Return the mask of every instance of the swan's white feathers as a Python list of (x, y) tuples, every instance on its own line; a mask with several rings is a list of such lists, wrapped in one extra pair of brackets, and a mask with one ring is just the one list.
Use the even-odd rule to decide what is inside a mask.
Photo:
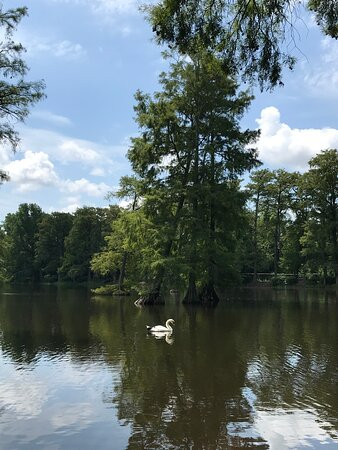
[(161, 325), (157, 325), (152, 327), (148, 326), (147, 325), (147, 329), (149, 332), (156, 333), (166, 333), (170, 332), (170, 334), (173, 330), (174, 329), (170, 326), (176, 322), (172, 319), (168, 319), (166, 322), (165, 326)]

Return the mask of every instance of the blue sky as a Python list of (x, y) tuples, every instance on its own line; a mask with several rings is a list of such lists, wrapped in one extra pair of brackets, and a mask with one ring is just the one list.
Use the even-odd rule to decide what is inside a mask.
[[(150, 27), (138, 10), (138, 0), (22, 0), (2, 1), (4, 8), (26, 5), (30, 15), (22, 20), (14, 37), (26, 47), (25, 59), (30, 69), (29, 78), (33, 80), (45, 79), (47, 98), (34, 107), (26, 123), (17, 125), (21, 138), (20, 150), (15, 156), (6, 148), (0, 148), (0, 167), (10, 172), (11, 180), (0, 188), (0, 221), (9, 212), (15, 211), (21, 202), (36, 202), (46, 211), (73, 211), (81, 205), (106, 206), (105, 194), (116, 187), (121, 176), (130, 172), (130, 166), (125, 156), (129, 137), (138, 133), (133, 118), (134, 93), (138, 89), (151, 93), (158, 88), (158, 75), (166, 66), (161, 57), (161, 50), (153, 41)], [(298, 25), (297, 47), (294, 52), (299, 62), (294, 71), (285, 73), (284, 80), (285, 86), (271, 93), (255, 91), (256, 98), (243, 121), (243, 127), (261, 128), (262, 136), (257, 144), (261, 160), (270, 168), (284, 167), (289, 170), (305, 170), (308, 159), (322, 148), (338, 147), (338, 41), (323, 37), (311, 17), (306, 15)]]

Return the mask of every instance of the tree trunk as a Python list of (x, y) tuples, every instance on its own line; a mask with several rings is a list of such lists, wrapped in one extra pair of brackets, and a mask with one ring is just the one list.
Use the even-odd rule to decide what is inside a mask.
[[(139, 305), (146, 305), (163, 304), (165, 303), (163, 298), (161, 295), (161, 290), (165, 273), (164, 269), (165, 268), (161, 267), (155, 281), (153, 289), (148, 293), (142, 296), (135, 302)], [(185, 196), (181, 195), (174, 220), (173, 231), (173, 235), (175, 235), (179, 220), (179, 214), (182, 209), (184, 204)], [(170, 255), (173, 243), (173, 237), (167, 241), (163, 253), (163, 258), (168, 258)]]
[(163, 304), (165, 303), (163, 298), (160, 293), (160, 290), (157, 289), (142, 296), (135, 302), (138, 306), (157, 305)]
[[(153, 289), (147, 294), (146, 294), (136, 301), (137, 305), (146, 305), (163, 304), (165, 303), (161, 295), (161, 290), (165, 273), (164, 267), (161, 267), (155, 281)], [(181, 210), (183, 208), (186, 196), (182, 194), (179, 199), (174, 219), (173, 220), (173, 229), (172, 236), (175, 236), (179, 222)], [(169, 238), (165, 245), (163, 253), (163, 257), (167, 258), (170, 256), (174, 238)], [(182, 186), (185, 186), (187, 181), (190, 170), (191, 161), (191, 157), (188, 159), (183, 178)]]
[(258, 191), (257, 195), (255, 209), (254, 231), (254, 271), (253, 280), (254, 284), (257, 284), (257, 232), (258, 218), (259, 204), (260, 194)]
[(219, 302), (219, 298), (216, 292), (214, 287), (215, 279), (215, 264), (213, 256), (215, 249), (215, 233), (216, 229), (215, 206), (215, 182), (214, 178), (215, 162), (214, 152), (211, 148), (210, 187), (210, 199), (209, 206), (210, 210), (209, 225), (209, 245), (208, 268), (208, 280), (206, 284), (203, 288), (199, 296), (199, 300), (202, 305), (207, 306), (215, 306)]
[(200, 302), (199, 298), (198, 298), (196, 286), (195, 275), (192, 271), (189, 275), (189, 280), (188, 289), (185, 296), (184, 297), (182, 303), (185, 304), (199, 304)]
[(215, 290), (213, 282), (205, 285), (201, 292), (199, 296), (200, 304), (203, 306), (210, 307), (214, 307), (218, 304), (219, 300), (219, 298)]
[(280, 254), (279, 244), (280, 246), (280, 198), (281, 194), (279, 192), (278, 199), (277, 208), (276, 223), (275, 227), (274, 244), (274, 275), (277, 276), (278, 272), (279, 260)]
[(323, 283), (324, 283), (324, 287), (326, 287), (327, 283), (327, 270), (326, 261), (324, 264), (324, 276), (323, 274), (324, 278)]
[(338, 254), (337, 233), (337, 213), (336, 198), (337, 197), (333, 196), (332, 205), (332, 225), (333, 223), (332, 230), (333, 251), (334, 255), (333, 257), (335, 276), (335, 283), (337, 288), (338, 286)]
[(198, 217), (198, 200), (196, 191), (199, 183), (199, 129), (198, 122), (196, 119), (195, 130), (195, 145), (194, 154), (193, 177), (193, 185), (192, 212), (193, 216), (194, 224), (192, 228), (192, 237), (191, 241), (192, 249), (190, 253), (190, 265), (189, 280), (188, 289), (186, 294), (182, 302), (184, 304), (198, 304), (200, 301), (198, 297), (196, 286), (196, 261), (197, 257), (196, 246), (196, 241), (194, 238), (197, 234), (197, 227), (196, 225)]
[(124, 252), (122, 262), (120, 271), (119, 275), (118, 286), (119, 291), (123, 291), (124, 289), (124, 285), (123, 287), (125, 277), (128, 254), (127, 252)]

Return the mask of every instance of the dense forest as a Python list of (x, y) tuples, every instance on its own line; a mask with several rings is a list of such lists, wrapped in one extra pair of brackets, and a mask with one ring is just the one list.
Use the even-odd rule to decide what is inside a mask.
[[(93, 279), (115, 285), (117, 290), (126, 291), (132, 286), (142, 294), (155, 293), (154, 289), (189, 287), (189, 280), (194, 277), (196, 290), (200, 292), (212, 281), (215, 288), (220, 289), (227, 285), (257, 281), (257, 274), (272, 274), (268, 278), (272, 284), (296, 283), (300, 277), (310, 284), (334, 283), (337, 272), (336, 202), (337, 191), (338, 155), (337, 149), (323, 151), (309, 161), (309, 170), (303, 173), (263, 169), (253, 171), (247, 184), (233, 178), (213, 182), (212, 191), (208, 179), (195, 190), (193, 183), (185, 181), (185, 188), (178, 189), (178, 180), (172, 180), (170, 188), (163, 189), (162, 183), (169, 182), (163, 177), (150, 188), (145, 188), (141, 177), (122, 177), (120, 190), (113, 194), (117, 197), (129, 199), (129, 207), (123, 208), (113, 205), (108, 208), (82, 207), (73, 214), (60, 212), (44, 213), (37, 204), (22, 204), (16, 213), (7, 214), (1, 228), (0, 267), (2, 279), (18, 282), (37, 281), (51, 282), (65, 280), (80, 282)], [(203, 301), (203, 297), (196, 294), (196, 301)], [(216, 204), (214, 216), (211, 208)], [(195, 195), (198, 200), (195, 206)]]

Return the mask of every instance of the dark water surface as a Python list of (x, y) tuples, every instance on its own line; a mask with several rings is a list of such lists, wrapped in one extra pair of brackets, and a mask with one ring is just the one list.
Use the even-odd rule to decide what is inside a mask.
[[(0, 449), (7, 449), (234, 449), (238, 448), (279, 449), (338, 449), (337, 344), (337, 301), (335, 292), (309, 291), (235, 290), (226, 294), (227, 301), (220, 303), (216, 309), (185, 308), (170, 297), (165, 307), (143, 309), (135, 308), (132, 299), (91, 298), (86, 290), (43, 287), (34, 290), (22, 287), (3, 288), (0, 298)], [(160, 324), (170, 317), (177, 321), (172, 337), (160, 340), (146, 334), (145, 324)]]

